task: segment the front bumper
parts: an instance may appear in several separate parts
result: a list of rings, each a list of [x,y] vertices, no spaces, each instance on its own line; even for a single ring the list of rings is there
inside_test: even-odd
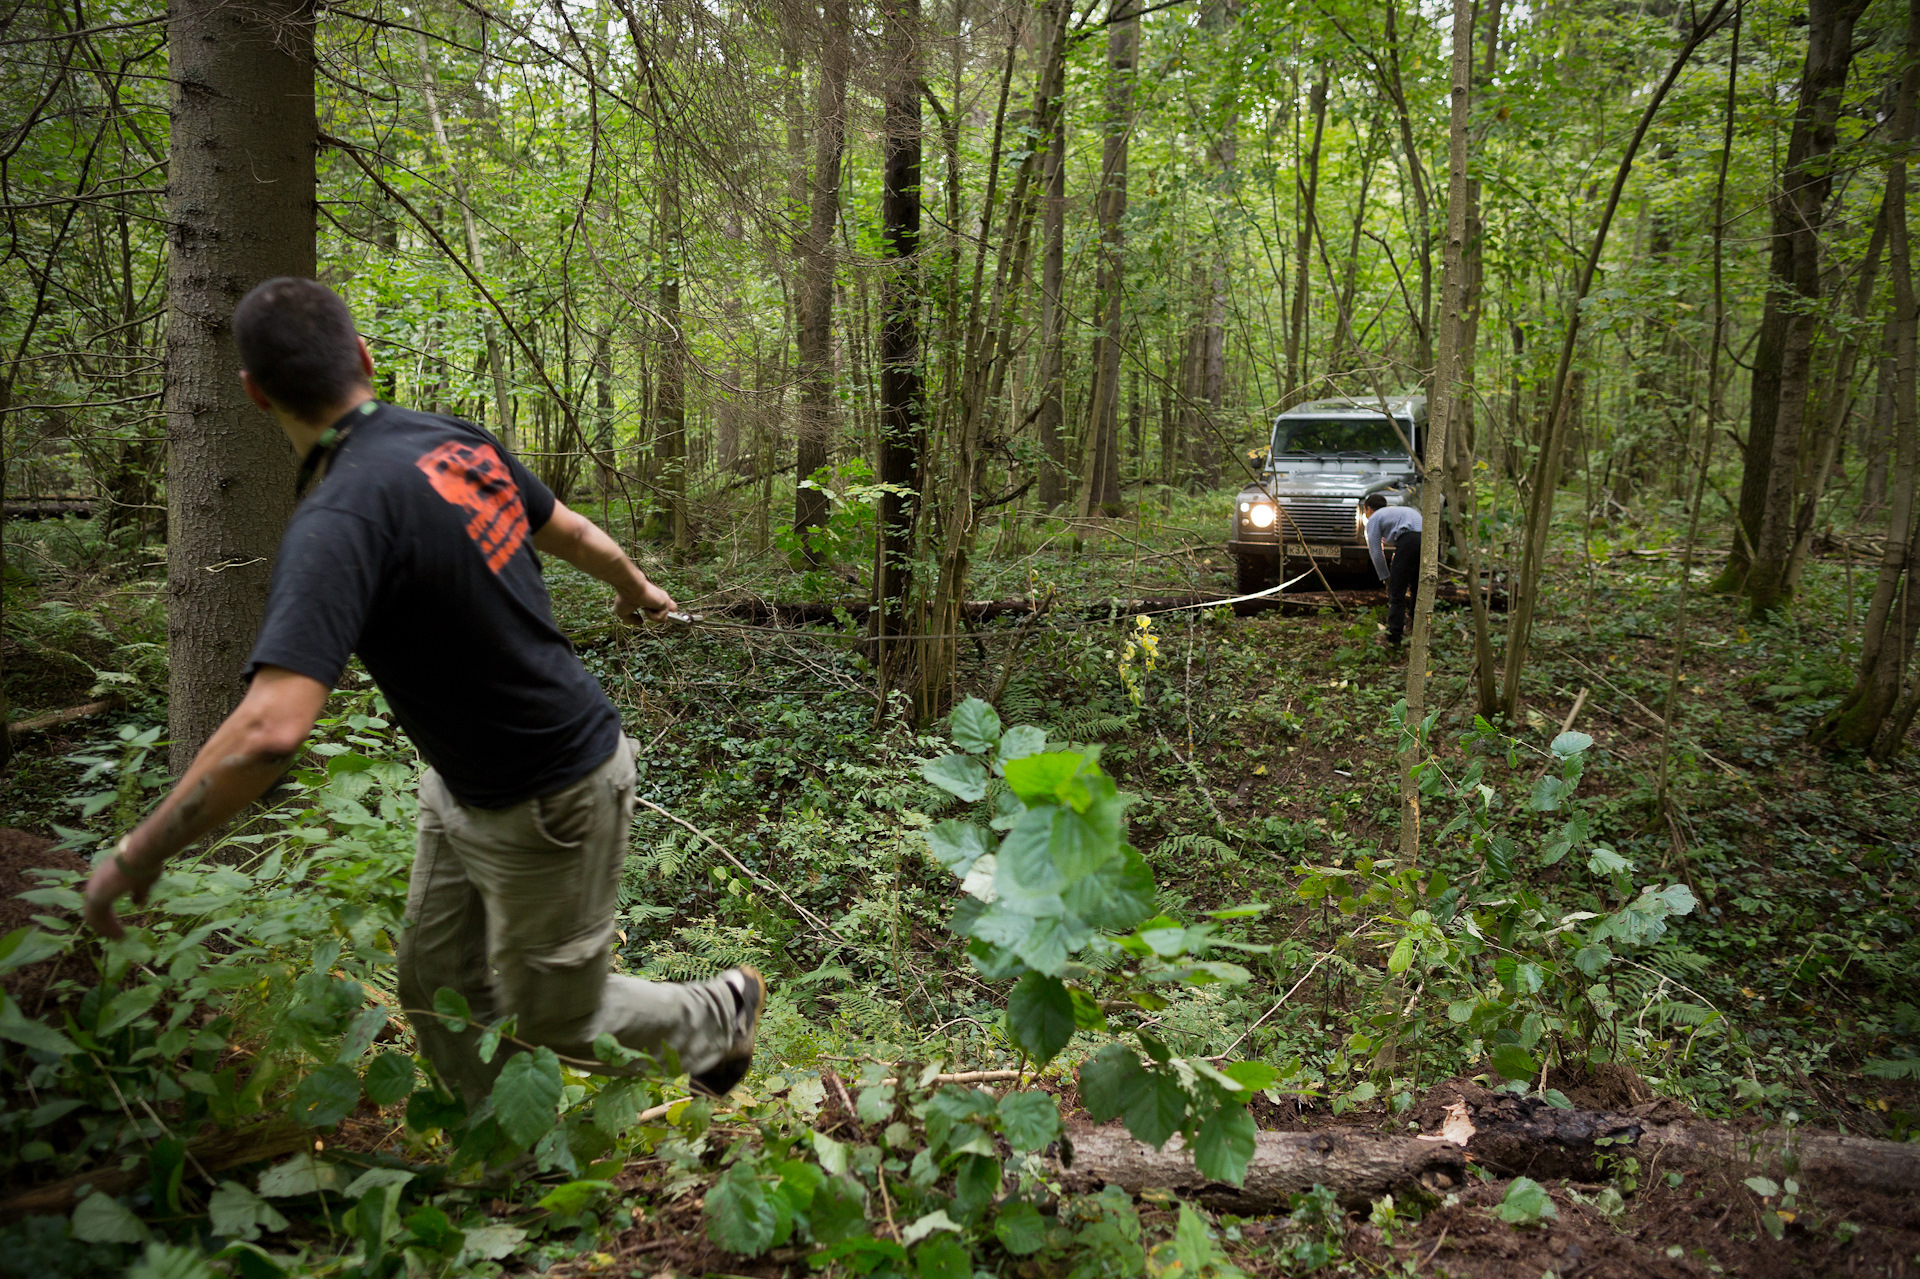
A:
[[[1364,544],[1303,544],[1295,538],[1285,545],[1285,559],[1288,564],[1298,564],[1303,568],[1310,562],[1317,562],[1324,568],[1342,571],[1365,571],[1371,568],[1369,552]],[[1278,540],[1257,540],[1235,539],[1228,541],[1226,549],[1230,555],[1240,558],[1265,558],[1278,561],[1283,550]]]

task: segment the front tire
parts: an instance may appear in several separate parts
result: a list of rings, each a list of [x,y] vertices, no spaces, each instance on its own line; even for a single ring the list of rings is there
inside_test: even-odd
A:
[[[1269,589],[1278,582],[1278,557],[1242,554],[1236,556],[1235,594],[1243,595],[1252,594]],[[1237,615],[1246,616],[1258,609],[1258,603],[1244,602],[1234,606]]]

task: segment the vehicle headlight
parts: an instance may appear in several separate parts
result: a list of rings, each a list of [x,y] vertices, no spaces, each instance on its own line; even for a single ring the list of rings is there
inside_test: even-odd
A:
[[[1264,530],[1272,526],[1277,518],[1276,506],[1266,502],[1257,502],[1252,504],[1247,513],[1248,522],[1255,528]]]

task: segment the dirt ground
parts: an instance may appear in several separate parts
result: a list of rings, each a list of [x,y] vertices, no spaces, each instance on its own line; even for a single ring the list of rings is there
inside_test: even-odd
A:
[[[69,913],[59,908],[37,905],[19,899],[18,894],[43,887],[42,881],[31,872],[40,868],[86,871],[90,864],[79,854],[57,848],[51,839],[21,830],[0,827],[0,937],[33,923],[35,914],[63,918]],[[0,977],[0,988],[31,1012],[39,995],[53,979],[60,961],[58,957],[9,971]]]

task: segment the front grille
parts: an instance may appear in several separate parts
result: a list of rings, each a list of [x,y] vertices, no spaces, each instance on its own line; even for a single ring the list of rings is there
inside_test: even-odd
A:
[[[1296,499],[1282,503],[1274,531],[1283,542],[1297,543],[1303,537],[1310,543],[1348,543],[1355,539],[1355,502],[1350,499]]]

